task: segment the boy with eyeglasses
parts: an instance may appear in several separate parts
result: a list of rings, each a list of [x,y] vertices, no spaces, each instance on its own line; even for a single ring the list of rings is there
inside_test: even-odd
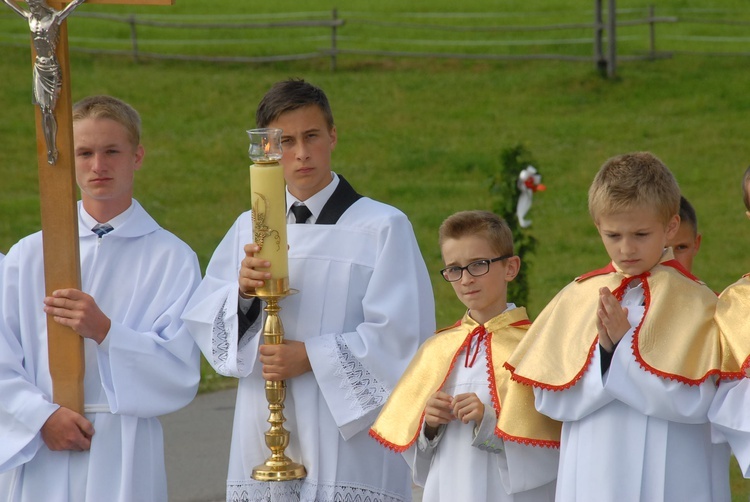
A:
[[[413,462],[414,482],[424,487],[424,501],[553,501],[557,467],[560,425],[535,411],[531,389],[512,381],[503,364],[530,326],[525,309],[507,302],[507,284],[517,276],[521,259],[513,254],[512,234],[506,222],[494,214],[486,211],[463,211],[448,217],[440,227],[439,242],[446,267],[440,273],[451,284],[458,298],[468,309],[463,318],[453,326],[440,331],[424,343],[399,382],[369,433],[383,445],[400,452]]]
[[[558,502],[715,501],[711,460],[711,429],[706,416],[716,389],[721,357],[718,332],[713,318],[717,297],[707,286],[684,271],[666,246],[679,227],[680,188],[670,170],[650,152],[637,152],[610,158],[598,171],[589,190],[589,210],[611,262],[607,267],[582,275],[566,287],[541,311],[529,332],[507,363],[514,373],[513,379],[534,386],[536,408],[545,415],[563,421],[556,495]]]

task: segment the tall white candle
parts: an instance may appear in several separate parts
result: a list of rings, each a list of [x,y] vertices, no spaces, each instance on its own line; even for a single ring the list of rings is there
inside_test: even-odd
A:
[[[255,129],[248,132],[251,138],[250,154],[254,161],[250,168],[251,194],[254,242],[261,248],[256,256],[269,261],[271,277],[262,288],[257,288],[256,293],[260,296],[264,295],[284,293],[288,291],[288,256],[285,191],[285,182],[282,167],[279,163],[281,129]]]

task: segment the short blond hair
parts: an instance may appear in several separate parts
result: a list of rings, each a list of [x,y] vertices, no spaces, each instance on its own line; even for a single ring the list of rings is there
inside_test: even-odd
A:
[[[590,187],[588,197],[589,212],[596,223],[599,217],[615,214],[638,207],[651,207],[665,224],[679,212],[681,194],[679,186],[671,171],[655,156],[648,152],[636,152],[613,157],[606,161],[599,170]]]
[[[105,95],[95,95],[83,99],[74,104],[72,112],[72,119],[74,123],[78,121],[90,118],[95,119],[110,119],[122,125],[126,130],[131,143],[135,149],[140,144],[141,130],[141,118],[137,111],[130,105],[119,99]]]
[[[449,239],[458,239],[464,237],[476,235],[485,237],[493,251],[500,255],[514,255],[512,231],[506,221],[492,212],[479,210],[472,211],[463,211],[455,213],[444,220],[439,229],[439,244],[442,250],[443,243]]]

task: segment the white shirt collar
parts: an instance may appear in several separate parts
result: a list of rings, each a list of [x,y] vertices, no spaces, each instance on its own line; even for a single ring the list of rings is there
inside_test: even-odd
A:
[[[315,223],[320,215],[324,206],[328,201],[339,184],[339,177],[332,171],[332,181],[316,194],[304,201],[299,200],[290,193],[287,186],[286,193],[286,201],[287,221],[291,223],[294,222],[294,216],[289,209],[296,203],[304,203],[312,213],[309,223]]]
[[[131,200],[131,205],[124,211],[107,222],[99,222],[94,218],[88,214],[82,204],[80,204],[80,208],[79,215],[85,226],[90,229],[99,223],[109,223],[115,230],[126,221],[134,210],[135,206]]]

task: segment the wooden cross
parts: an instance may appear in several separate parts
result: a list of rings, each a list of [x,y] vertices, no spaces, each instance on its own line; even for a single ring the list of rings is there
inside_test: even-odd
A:
[[[68,50],[67,23],[63,18],[59,27],[59,37],[55,51],[61,74],[62,86],[54,108],[54,117],[56,124],[55,144],[58,154],[55,162],[51,163],[49,157],[48,138],[41,106],[36,106],[36,122],[37,148],[46,295],[50,295],[54,290],[65,288],[81,288],[78,238],[77,189],[75,176],[71,94]],[[49,364],[53,385],[53,401],[82,414],[84,405],[83,385],[84,367],[83,339],[71,329],[56,323],[49,315],[47,321],[48,330]],[[174,5],[174,0],[85,0],[89,4]],[[61,12],[72,0],[47,0],[48,6]],[[32,31],[32,65],[36,63],[36,50]]]

